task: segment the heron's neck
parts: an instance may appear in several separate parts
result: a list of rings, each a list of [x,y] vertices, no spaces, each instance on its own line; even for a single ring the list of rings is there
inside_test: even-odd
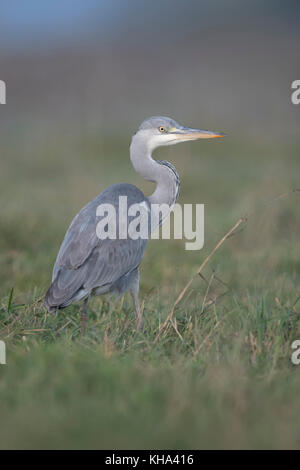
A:
[[[166,162],[159,163],[152,158],[152,150],[148,148],[144,141],[137,136],[133,136],[130,148],[130,156],[132,164],[136,172],[142,176],[146,180],[156,183],[156,188],[152,195],[148,198],[151,204],[167,204],[171,207],[176,201],[178,196],[179,186],[179,177],[174,167]]]

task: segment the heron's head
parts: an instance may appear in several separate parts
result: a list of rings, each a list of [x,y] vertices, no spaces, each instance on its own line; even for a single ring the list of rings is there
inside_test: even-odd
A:
[[[140,126],[135,136],[136,136],[144,140],[148,147],[151,151],[160,146],[176,144],[182,142],[200,139],[204,139],[224,137],[223,133],[197,129],[182,126],[172,119],[167,117],[156,116],[158,117],[152,117],[144,121]]]

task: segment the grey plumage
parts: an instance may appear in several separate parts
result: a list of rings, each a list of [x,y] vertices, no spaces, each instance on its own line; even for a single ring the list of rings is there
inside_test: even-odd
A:
[[[169,168],[173,172],[174,178],[175,195],[174,198],[175,202],[176,202],[179,196],[180,188],[180,179],[175,167],[169,162],[164,160],[157,160],[157,163],[161,165],[163,165]]]
[[[45,305],[49,311],[56,311],[66,307],[78,300],[84,300],[82,312],[83,332],[85,328],[87,301],[90,295],[101,295],[109,292],[120,295],[129,290],[133,297],[138,323],[138,329],[142,324],[138,299],[139,283],[139,265],[143,257],[148,239],[139,238],[133,239],[128,236],[124,239],[98,238],[96,229],[99,218],[97,214],[97,209],[100,205],[109,203],[116,208],[118,230],[118,223],[119,196],[127,196],[128,207],[134,204],[143,204],[151,212],[151,204],[167,204],[171,207],[176,201],[179,193],[180,183],[179,177],[174,166],[166,161],[155,161],[152,157],[152,150],[161,145],[169,145],[188,140],[194,140],[199,138],[220,137],[220,134],[188,128],[181,126],[172,119],[164,117],[152,117],[142,123],[132,140],[130,148],[130,157],[135,170],[144,178],[156,183],[156,188],[153,194],[148,198],[135,186],[125,183],[117,184],[109,187],[82,208],[73,220],[67,231],[59,251],[53,270],[52,283],[45,296]],[[149,225],[149,234],[152,229]]]
[[[124,285],[125,280],[129,279],[128,275],[138,267],[143,256],[148,241],[141,239],[133,240],[129,238],[124,240],[117,239],[113,240],[108,239],[100,240],[97,236],[96,232],[97,218],[96,213],[97,207],[101,204],[109,203],[115,206],[118,217],[118,196],[127,196],[128,206],[135,203],[140,203],[144,201],[149,204],[148,200],[138,188],[132,185],[124,183],[111,186],[84,207],[73,220],[66,234],[60,249],[53,269],[52,284],[46,295],[45,302],[50,309],[64,308],[76,300],[81,300],[91,293],[96,289],[103,288],[103,293],[110,292],[123,293],[126,289],[119,287]]]

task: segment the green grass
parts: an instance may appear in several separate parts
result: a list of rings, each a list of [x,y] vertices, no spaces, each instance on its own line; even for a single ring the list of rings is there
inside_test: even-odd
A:
[[[300,404],[299,399],[300,369],[291,364],[291,342],[300,338],[299,315],[300,247],[299,194],[293,194],[267,206],[263,204],[289,189],[299,186],[299,143],[277,144],[224,141],[181,146],[160,150],[160,157],[174,162],[182,178],[181,202],[205,203],[206,219],[205,248],[198,252],[187,252],[180,241],[151,241],[141,266],[141,299],[144,305],[144,332],[137,332],[130,298],[125,297],[120,302],[107,298],[95,298],[90,303],[86,337],[80,337],[79,306],[73,305],[56,316],[46,313],[41,299],[50,281],[52,265],[64,233],[73,216],[86,202],[110,184],[121,181],[133,182],[149,194],[153,186],[140,180],[130,167],[127,142],[89,136],[76,142],[66,138],[47,142],[40,148],[27,148],[8,142],[1,175],[0,188],[3,204],[1,211],[0,268],[0,338],[7,343],[7,365],[0,366],[0,448],[300,448]],[[203,272],[210,285],[197,276],[174,312],[173,320],[156,341],[160,325],[164,322],[180,292],[218,241],[245,212],[251,214],[244,230],[228,240],[212,257]]]

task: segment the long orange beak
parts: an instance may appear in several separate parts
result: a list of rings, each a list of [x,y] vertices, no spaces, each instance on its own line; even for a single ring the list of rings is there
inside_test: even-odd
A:
[[[213,138],[218,138],[225,137],[225,134],[223,133],[218,132],[214,132],[206,130],[195,129],[187,127],[185,127],[178,129],[174,129],[174,131],[172,131],[172,134],[175,134],[177,139],[181,141],[186,140],[208,139]]]

